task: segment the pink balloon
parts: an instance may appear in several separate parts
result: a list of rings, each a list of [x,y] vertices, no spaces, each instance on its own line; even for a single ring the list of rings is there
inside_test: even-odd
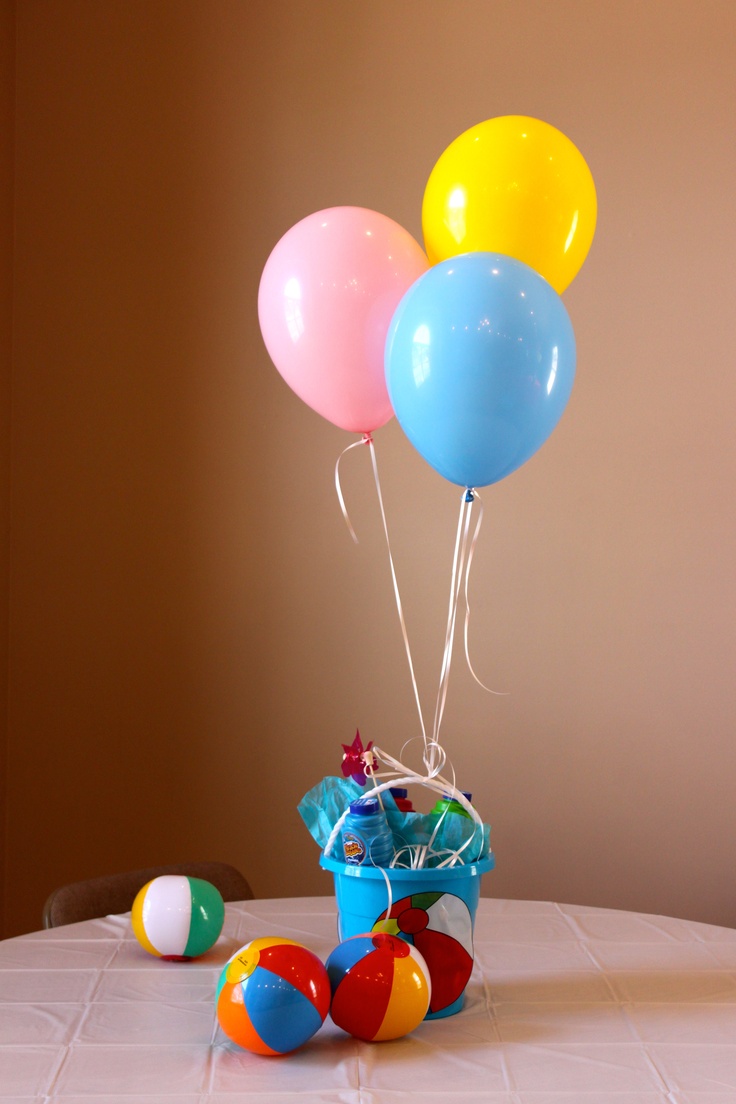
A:
[[[400,299],[417,278],[430,267],[426,256],[414,238],[396,222],[377,212],[359,207],[336,207],[314,213],[293,226],[276,244],[263,269],[258,296],[259,321],[264,341],[275,366],[295,393],[318,413],[345,430],[368,434],[394,416],[385,381],[384,349],[389,326]]]

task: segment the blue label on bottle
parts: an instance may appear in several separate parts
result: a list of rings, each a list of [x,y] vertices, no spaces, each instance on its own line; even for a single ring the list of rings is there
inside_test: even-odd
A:
[[[344,859],[347,864],[354,865],[359,865],[363,863],[366,857],[366,849],[365,844],[361,837],[355,833],[346,830],[342,835],[343,845]]]

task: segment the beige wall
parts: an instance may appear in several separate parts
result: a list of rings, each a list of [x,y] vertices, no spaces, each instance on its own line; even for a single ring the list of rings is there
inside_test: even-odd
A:
[[[360,731],[396,753],[417,726],[366,452],[355,450],[344,463],[344,485],[361,544],[352,546],[337,505],[331,474],[338,453],[351,439],[300,404],[271,367],[258,331],[255,300],[261,269],[275,241],[299,218],[322,207],[352,203],[383,211],[420,238],[420,197],[436,156],[466,127],[497,114],[527,113],[556,124],[582,149],[599,187],[599,227],[590,257],[565,297],[578,340],[579,368],[573,399],[559,428],[537,458],[485,494],[486,522],[474,567],[471,654],[479,676],[508,695],[490,698],[474,684],[457,654],[442,737],[459,779],[492,823],[498,865],[485,892],[663,912],[736,925],[736,844],[734,487],[733,255],[733,47],[736,13],[733,2],[542,0],[512,5],[482,0],[326,0],[259,5],[233,0],[27,0],[17,6],[9,666],[5,863],[7,934],[39,926],[42,901],[54,884],[106,871],[186,857],[218,856],[242,866],[260,896],[331,892],[294,807],[310,784],[339,769],[340,745]],[[431,714],[439,671],[458,495],[417,457],[394,423],[376,436],[395,557],[426,711]]]

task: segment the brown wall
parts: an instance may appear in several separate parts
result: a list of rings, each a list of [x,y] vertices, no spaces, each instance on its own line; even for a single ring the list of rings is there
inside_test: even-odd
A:
[[[13,210],[14,99],[15,18],[14,5],[9,0],[0,2],[0,931],[2,931],[5,908],[6,816],[6,781],[8,670],[8,587],[10,488],[10,384],[12,352]]]
[[[580,146],[597,182],[601,216],[591,255],[565,298],[577,335],[579,366],[574,394],[561,426],[537,458],[485,494],[486,520],[472,580],[472,658],[481,678],[508,695],[490,698],[474,684],[457,653],[442,738],[459,780],[491,821],[498,864],[485,892],[663,912],[736,925],[732,875],[736,850],[734,486],[733,257],[733,43],[736,9],[730,0],[655,2],[436,0],[298,0],[265,6],[231,0],[25,0],[16,9],[14,334],[12,428],[12,500],[5,864],[9,934],[38,926],[43,898],[58,882],[159,861],[216,855],[242,866],[260,896],[331,892],[294,806],[313,781],[339,770],[340,744],[361,733],[396,752],[418,730],[366,453],[357,449],[344,463],[344,486],[361,544],[349,540],[334,494],[333,463],[351,438],[315,415],[284,386],[263,349],[256,317],[257,282],[270,249],[290,225],[317,208],[353,203],[385,212],[420,238],[420,200],[430,168],[445,146],[466,127],[496,114],[525,113],[553,122]],[[439,670],[458,494],[416,456],[394,423],[376,436],[395,558],[426,711],[431,714]]]

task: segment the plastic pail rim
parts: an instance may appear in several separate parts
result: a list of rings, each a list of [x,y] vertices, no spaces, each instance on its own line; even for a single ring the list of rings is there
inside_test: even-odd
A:
[[[447,880],[461,879],[481,875],[493,869],[495,865],[494,853],[479,861],[450,867],[428,867],[416,869],[400,867],[377,867],[369,864],[351,865],[321,853],[320,864],[323,868],[335,874],[352,877],[384,880],[384,871],[390,879],[416,881],[436,879]]]

